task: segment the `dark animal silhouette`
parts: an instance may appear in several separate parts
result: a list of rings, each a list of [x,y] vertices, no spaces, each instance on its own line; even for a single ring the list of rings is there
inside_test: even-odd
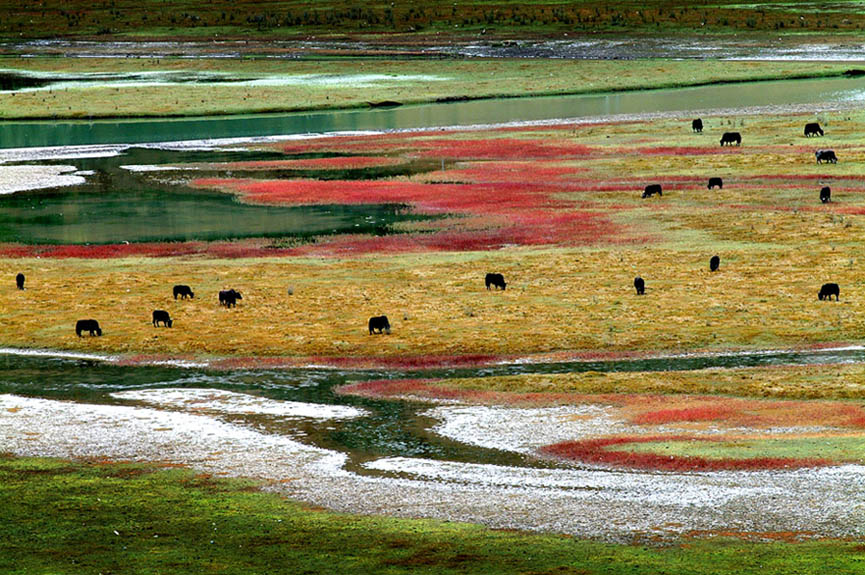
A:
[[[636,290],[637,295],[644,295],[645,291],[645,284],[644,279],[638,276],[634,280],[634,286]]]
[[[715,187],[719,187],[717,188],[723,189],[723,183],[722,178],[718,177],[710,177],[709,180],[708,185],[708,189],[712,189]]]
[[[817,150],[815,153],[817,165],[825,162],[834,164],[837,163],[837,158],[833,150]]]
[[[807,123],[804,128],[804,133],[805,137],[818,136],[823,136],[824,132],[819,125],[820,124],[815,122],[813,123]]]
[[[822,301],[822,300],[827,299],[831,302],[831,296],[834,295],[837,302],[840,294],[840,289],[837,283],[827,283],[823,284],[818,294],[818,299]]]
[[[731,145],[731,147],[734,143],[738,146],[741,145],[741,134],[738,132],[725,132],[722,136],[720,143],[721,146],[727,145]]]
[[[175,301],[180,295],[182,300],[188,298],[194,298],[194,294],[191,289],[188,285],[175,285],[173,288],[173,294]]]
[[[152,322],[154,327],[158,327],[160,322],[165,326],[171,328],[173,323],[170,317],[168,312],[163,310],[154,310],[152,314]]]
[[[831,201],[831,190],[829,186],[826,186],[820,189],[820,199],[822,203],[827,203]]]
[[[662,188],[660,184],[650,184],[645,187],[641,198],[648,198],[655,194],[662,196]]]
[[[714,255],[710,260],[710,271],[713,272],[717,271],[719,267],[720,263],[720,259],[718,255]]]
[[[506,283],[504,278],[502,274],[498,273],[487,273],[485,277],[485,285],[488,290],[493,286],[498,289],[506,290]]]
[[[23,273],[18,273],[16,276],[16,282],[17,288],[18,290],[22,290],[24,289],[25,277]]]
[[[702,120],[698,118],[699,119],[694,119],[692,122],[692,131],[694,132],[701,133],[703,129],[703,125]]]
[[[88,332],[92,336],[102,336],[102,331],[97,321],[92,319],[88,319],[86,320],[78,320],[76,324],[75,329],[77,336],[81,337],[83,332]]]
[[[230,308],[231,307],[236,307],[237,300],[243,299],[241,293],[233,289],[228,290],[223,290],[219,292],[219,300],[220,304]]]
[[[388,320],[387,316],[380,316],[370,317],[368,324],[369,334],[371,335],[376,332],[390,334],[391,327]]]

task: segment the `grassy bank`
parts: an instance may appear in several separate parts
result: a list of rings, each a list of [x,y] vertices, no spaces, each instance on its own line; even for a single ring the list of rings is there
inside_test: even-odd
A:
[[[73,83],[52,89],[0,93],[0,119],[83,118],[154,116],[191,116],[295,111],[318,109],[364,107],[370,102],[395,101],[407,104],[445,100],[589,93],[654,88],[668,88],[730,82],[832,76],[851,68],[849,64],[810,62],[633,61],[515,60],[407,60],[343,59],[324,60],[146,59],[77,58],[0,58],[0,67],[9,70],[75,75],[95,73],[218,73],[227,78],[270,79],[265,85],[209,84],[180,84],[156,86],[116,85],[100,87]]]
[[[255,490],[253,484],[237,481],[215,480],[179,469],[159,470],[140,465],[94,464],[38,459],[18,459],[0,457],[0,506],[5,512],[0,529],[0,570],[10,574],[41,572],[86,573],[322,573],[326,572],[405,573],[522,573],[644,574],[667,572],[703,574],[754,573],[766,575],[831,571],[838,574],[858,573],[865,556],[859,541],[782,542],[752,543],[719,535],[665,547],[603,544],[561,536],[490,530],[472,525],[419,520],[354,517],[315,510]],[[796,534],[776,534],[777,539],[795,539]]]

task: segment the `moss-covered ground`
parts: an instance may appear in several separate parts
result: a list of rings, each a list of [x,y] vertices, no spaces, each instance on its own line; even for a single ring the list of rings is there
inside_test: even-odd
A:
[[[4,519],[0,524],[0,569],[5,573],[166,573],[398,573],[648,574],[667,573],[697,574],[758,573],[762,575],[827,572],[850,574],[860,573],[865,557],[860,540],[796,541],[796,533],[761,534],[771,542],[748,541],[748,533],[719,533],[666,546],[605,544],[556,535],[491,530],[467,524],[340,515],[309,508],[253,489],[254,483],[214,479],[178,469],[157,469],[141,465],[69,462],[60,460],[0,458],[0,505]]]

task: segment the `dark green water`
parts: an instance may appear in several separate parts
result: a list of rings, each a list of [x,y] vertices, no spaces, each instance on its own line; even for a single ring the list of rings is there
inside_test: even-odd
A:
[[[384,130],[588,117],[617,114],[639,114],[758,106],[813,105],[822,107],[828,103],[860,100],[865,89],[865,78],[831,78],[827,79],[756,82],[677,89],[649,90],[588,95],[485,100],[405,106],[393,109],[365,109],[266,115],[140,120],[0,122],[0,148],[116,143],[132,143],[317,133],[351,130]]]
[[[0,353],[0,392],[92,403],[126,404],[108,395],[118,391],[147,388],[215,388],[258,395],[272,399],[355,406],[368,410],[371,415],[351,420],[298,424],[310,443],[350,454],[352,466],[375,457],[400,456],[508,465],[548,466],[554,464],[499,451],[474,447],[448,440],[428,431],[433,422],[421,416],[428,404],[337,395],[332,391],[336,386],[373,379],[476,377],[529,373],[544,373],[689,370],[717,367],[748,367],[768,365],[798,365],[865,361],[865,349],[856,349],[809,352],[777,352],[757,354],[677,357],[619,361],[511,364],[480,368],[438,369],[420,371],[307,369],[217,371],[204,369],[155,366],[121,366],[99,361],[23,356]]]
[[[243,204],[230,194],[191,188],[180,181],[172,183],[174,172],[138,173],[123,169],[122,165],[266,160],[287,157],[276,152],[188,152],[133,148],[116,157],[80,159],[73,161],[80,170],[93,171],[85,184],[38,191],[0,195],[0,241],[33,244],[105,244],[122,242],[216,240],[256,237],[305,239],[315,236],[341,233],[390,234],[396,222],[424,219],[400,205],[318,205],[285,207]],[[266,179],[309,177],[343,177],[351,179],[408,175],[435,168],[434,164],[410,164],[365,170],[345,170],[334,173],[303,171],[288,173],[255,172],[256,177]],[[226,172],[196,170],[194,177],[226,177]],[[231,177],[243,177],[245,173],[234,171]]]

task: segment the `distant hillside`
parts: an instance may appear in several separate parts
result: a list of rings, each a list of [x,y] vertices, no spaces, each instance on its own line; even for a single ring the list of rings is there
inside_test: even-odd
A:
[[[0,38],[23,39],[87,36],[130,35],[146,37],[222,38],[253,37],[301,37],[307,35],[355,35],[392,33],[422,36],[431,33],[454,35],[527,36],[559,35],[569,32],[614,32],[640,34],[741,31],[850,33],[865,28],[865,11],[859,2],[840,1],[829,3],[767,1],[756,5],[725,0],[697,3],[690,0],[650,0],[646,2],[614,2],[595,0],[568,2],[499,0],[459,2],[451,0],[428,0],[424,2],[393,2],[376,0],[360,3],[331,0],[302,1],[214,0],[203,2],[188,0],[43,0],[39,2],[0,0]]]

